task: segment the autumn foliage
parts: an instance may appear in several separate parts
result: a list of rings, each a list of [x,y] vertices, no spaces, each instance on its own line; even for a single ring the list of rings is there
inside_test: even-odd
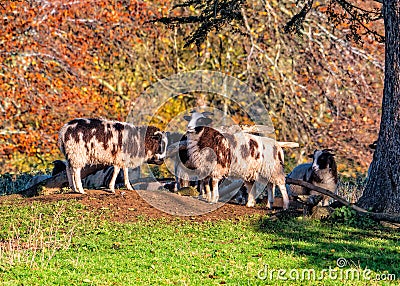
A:
[[[278,140],[298,141],[303,146],[289,155],[299,162],[305,160],[304,154],[316,148],[335,148],[339,158],[357,171],[365,171],[371,159],[371,152],[367,146],[375,140],[378,130],[383,71],[383,46],[367,36],[360,46],[348,41],[346,34],[321,21],[327,7],[320,3],[303,27],[301,37],[283,33],[283,27],[295,10],[294,1],[261,1],[249,4],[243,12],[245,24],[234,32],[226,27],[214,32],[198,47],[194,44],[185,47],[184,39],[191,27],[169,26],[146,22],[160,16],[178,13],[179,9],[171,10],[172,1],[160,0],[154,2],[105,0],[51,1],[37,0],[33,1],[7,1],[1,3],[0,60],[0,157],[1,172],[22,171],[48,167],[51,161],[62,157],[56,144],[58,130],[67,121],[76,117],[100,116],[123,121],[134,108],[134,101],[151,83],[178,72],[200,69],[224,72],[248,83],[264,102],[276,127]],[[169,111],[163,112],[171,117],[185,108],[180,103],[169,103]],[[191,7],[192,13],[198,13]]]
[[[141,89],[135,87],[136,79],[140,80],[140,76],[135,71],[136,57],[135,48],[141,44],[141,37],[147,36],[152,30],[142,28],[144,21],[156,13],[141,1],[61,1],[12,1],[2,2],[1,35],[0,68],[1,118],[0,148],[2,171],[19,170],[26,170],[29,166],[26,161],[42,166],[60,155],[56,143],[58,130],[66,121],[76,117],[102,116],[112,118],[123,119],[127,112],[131,97],[137,96]]]

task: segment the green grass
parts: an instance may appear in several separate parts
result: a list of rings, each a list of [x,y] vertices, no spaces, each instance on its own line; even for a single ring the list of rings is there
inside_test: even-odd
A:
[[[274,285],[284,283],[276,276],[280,268],[294,275],[304,270],[314,269],[317,275],[324,269],[342,271],[349,269],[361,272],[367,268],[372,272],[369,277],[375,278],[376,274],[394,274],[400,278],[400,233],[375,226],[370,230],[301,219],[270,220],[266,217],[256,217],[236,220],[200,223],[178,219],[172,220],[152,220],[141,217],[135,222],[123,224],[102,220],[100,215],[91,212],[77,202],[62,201],[52,204],[34,203],[28,206],[14,202],[0,206],[0,281],[2,285],[222,285]],[[289,280],[292,285],[347,285],[383,284],[375,280],[368,282],[362,279],[346,280],[330,279],[327,275],[322,281]],[[336,263],[339,258],[345,258],[348,265],[340,269]],[[273,279],[260,279],[272,274]],[[393,286],[400,281],[392,281]]]

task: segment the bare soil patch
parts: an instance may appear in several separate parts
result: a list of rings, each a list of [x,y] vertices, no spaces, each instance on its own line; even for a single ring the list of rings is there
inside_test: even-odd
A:
[[[139,218],[164,219],[174,219],[178,218],[187,220],[196,221],[237,220],[241,218],[257,215],[263,215],[274,212],[262,205],[251,208],[241,205],[226,203],[210,204],[193,197],[182,196],[166,191],[156,191],[140,190],[136,191],[118,190],[113,194],[100,190],[87,190],[87,194],[78,194],[74,193],[62,194],[45,195],[29,198],[22,198],[16,195],[1,197],[0,203],[9,203],[28,204],[34,202],[50,203],[65,200],[75,200],[80,202],[92,211],[101,215],[107,214],[107,219],[113,221],[122,222],[135,221]],[[277,203],[279,204],[279,198]]]

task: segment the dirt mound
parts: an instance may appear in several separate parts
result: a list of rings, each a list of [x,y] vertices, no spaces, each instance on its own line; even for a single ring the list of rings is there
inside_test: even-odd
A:
[[[140,217],[145,217],[155,219],[159,218],[174,219],[178,217],[184,219],[195,221],[211,221],[227,219],[237,219],[248,216],[257,215],[264,215],[272,212],[264,206],[257,206],[253,208],[249,208],[245,206],[227,203],[210,204],[196,198],[179,195],[165,191],[149,191],[145,190],[133,191],[117,190],[115,194],[99,190],[88,190],[85,195],[73,193],[65,194],[46,195],[23,199],[18,199],[19,202],[26,203],[37,201],[45,203],[63,200],[74,200],[78,201],[100,215],[106,213],[109,220],[122,222],[135,221]],[[7,200],[12,198],[8,196],[1,199],[3,200],[9,197]]]

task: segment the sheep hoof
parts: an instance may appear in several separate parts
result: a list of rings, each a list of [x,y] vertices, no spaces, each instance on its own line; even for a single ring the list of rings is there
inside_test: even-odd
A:
[[[255,202],[253,201],[248,201],[246,205],[248,207],[254,207],[255,206]]]

